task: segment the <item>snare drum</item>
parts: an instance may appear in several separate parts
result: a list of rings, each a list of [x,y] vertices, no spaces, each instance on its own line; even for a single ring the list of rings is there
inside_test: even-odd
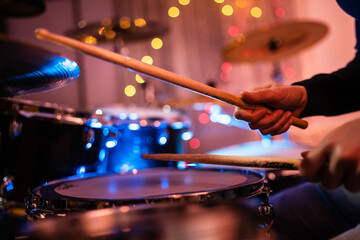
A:
[[[47,181],[66,177],[87,172],[95,172],[102,173],[106,171],[107,164],[106,159],[108,149],[104,146],[106,139],[111,138],[110,132],[116,131],[113,127],[102,124],[92,117],[92,113],[80,112],[55,104],[7,98],[0,98],[0,158],[1,162],[0,173],[3,181],[0,191],[0,197],[4,197],[10,200],[24,201],[24,199],[28,194],[28,190],[40,185]]]
[[[44,239],[61,240],[65,239],[69,240],[88,239],[144,239],[179,240],[188,239],[199,240],[210,239],[214,240],[263,239],[270,239],[266,232],[258,227],[258,216],[254,215],[254,212],[240,204],[232,202],[224,201],[226,202],[206,203],[197,204],[191,203],[159,204],[138,206],[131,208],[124,206],[119,208],[94,210],[83,213],[76,214],[63,218],[54,218],[28,223],[21,236],[26,239],[34,239],[39,240]],[[271,239],[275,239],[275,235],[271,233]]]
[[[241,200],[255,196],[259,196],[264,194],[264,177],[254,172],[238,170],[200,169],[190,167],[184,170],[164,168],[153,168],[136,171],[130,173],[95,176],[89,176],[81,178],[70,178],[52,181],[33,190],[27,205],[27,216],[31,219],[46,218],[48,215],[53,216],[62,216],[72,212],[77,212],[92,209],[106,208],[122,206],[132,206],[142,204],[149,204],[171,202],[211,202],[221,200]]]
[[[133,169],[141,169],[153,167],[167,166],[164,162],[142,159],[141,155],[145,153],[184,153],[184,140],[181,135],[189,130],[192,124],[189,118],[185,113],[169,108],[148,108],[132,106],[126,107],[116,104],[99,108],[96,112],[100,113],[100,117],[112,121],[118,130],[117,139],[109,143],[109,147],[108,172],[112,172],[117,173],[130,171]]]

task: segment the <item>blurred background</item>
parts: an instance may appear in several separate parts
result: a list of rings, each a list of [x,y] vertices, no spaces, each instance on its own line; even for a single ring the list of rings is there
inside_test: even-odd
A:
[[[354,20],[339,8],[335,1],[294,0],[290,1],[274,0],[154,0],[150,1],[142,0],[46,0],[46,10],[42,14],[31,17],[5,17],[1,19],[1,30],[5,35],[54,51],[78,64],[80,68],[80,78],[66,86],[46,92],[26,95],[18,98],[62,104],[79,110],[92,112],[107,106],[118,104],[126,107],[135,105],[146,109],[149,105],[161,108],[166,105],[179,110],[190,117],[192,134],[186,141],[185,151],[189,153],[205,153],[235,145],[264,140],[257,131],[249,130],[246,123],[232,119],[234,107],[214,102],[209,102],[195,93],[136,73],[104,61],[49,42],[36,39],[34,30],[41,27],[58,34],[72,36],[86,42],[148,63],[237,95],[256,86],[275,82],[273,77],[275,65],[282,78],[281,83],[288,84],[308,78],[318,73],[332,72],[343,66],[353,58],[355,53],[355,43]],[[248,32],[257,31],[277,23],[287,23],[294,21],[316,21],[328,26],[328,33],[316,43],[295,53],[275,61],[229,61],[223,56],[224,49],[236,39],[242,39]],[[293,143],[311,147],[317,144],[327,132],[346,121],[356,117],[358,112],[338,117],[316,117],[308,118],[309,129],[303,130],[292,127],[287,137]],[[89,33],[93,30],[97,31],[113,22],[118,20],[121,30],[133,29],[118,36],[116,31],[103,33],[103,39],[96,39]],[[285,138],[281,136],[272,140]]]

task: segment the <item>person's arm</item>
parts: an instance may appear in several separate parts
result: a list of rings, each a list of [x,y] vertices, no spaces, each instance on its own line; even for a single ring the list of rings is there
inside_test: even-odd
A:
[[[288,130],[291,125],[291,121],[290,116],[302,117],[320,115],[331,116],[355,111],[360,109],[360,56],[357,56],[345,67],[335,72],[328,74],[319,74],[307,80],[295,83],[290,86],[285,86],[274,84],[257,88],[252,91],[243,92],[241,96],[244,100],[252,104],[261,104],[281,110],[275,110],[271,115],[266,114],[265,109],[259,109],[254,111],[237,108],[234,113],[235,118],[247,121],[251,129],[259,129],[262,134],[271,134],[273,135],[282,133]]]
[[[295,83],[292,85],[304,86],[307,93],[307,104],[305,108],[298,117],[314,116],[317,115],[332,116],[355,111],[360,109],[360,56],[357,56],[345,67],[335,72],[328,74],[318,74],[311,78],[311,79]]]

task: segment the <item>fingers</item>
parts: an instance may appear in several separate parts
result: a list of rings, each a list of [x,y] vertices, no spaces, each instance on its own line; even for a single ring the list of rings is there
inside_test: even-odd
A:
[[[271,121],[267,128],[265,127],[259,127],[260,131],[263,135],[267,135],[269,134],[273,135],[280,134],[288,130],[290,127],[292,123],[291,114],[290,112],[285,112],[285,113],[281,110],[279,110],[278,117],[280,117],[279,119],[275,117],[272,119],[273,121],[272,123]]]
[[[263,108],[259,108],[254,110],[246,110],[238,108],[236,108],[234,113],[234,117],[237,119],[242,120],[249,122],[257,122],[264,118],[267,113],[267,110]]]
[[[289,129],[292,123],[291,112],[285,112],[282,110],[274,110],[271,114],[267,114],[266,110],[261,108],[254,110],[245,110],[237,108],[234,113],[235,118],[243,120],[249,122],[249,126],[252,130],[259,129],[262,135],[266,135],[270,134],[274,135],[283,133]]]
[[[291,114],[290,112],[285,112],[281,110],[277,110],[275,111],[256,122],[250,123],[249,125],[251,129],[259,129],[261,133],[261,134],[266,135],[270,134],[274,135],[282,133],[288,130],[290,127],[292,123]]]
[[[343,155],[340,148],[332,147],[329,142],[326,144],[322,142],[319,146],[315,148],[312,151],[301,153],[304,158],[300,166],[300,174],[310,182],[321,182],[323,186],[329,189],[335,189],[343,184],[346,189],[353,192],[357,192],[360,191],[360,168],[358,159],[346,159]]]
[[[320,143],[317,147],[307,153],[300,165],[300,174],[305,178],[311,182],[320,182],[327,162],[328,162],[328,156],[327,149],[325,144]]]

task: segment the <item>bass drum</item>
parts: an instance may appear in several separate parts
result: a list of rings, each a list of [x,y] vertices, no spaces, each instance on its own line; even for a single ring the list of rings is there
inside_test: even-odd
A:
[[[0,151],[2,188],[0,193],[2,198],[24,202],[24,198],[28,195],[29,190],[48,181],[78,174],[82,175],[86,172],[105,173],[107,166],[107,149],[105,145],[106,141],[116,136],[116,129],[110,124],[101,124],[91,113],[81,112],[55,104],[7,98],[0,98]]]
[[[157,108],[150,108],[131,106],[126,107],[115,104],[99,108],[96,112],[99,113],[99,117],[112,122],[117,129],[117,138],[113,141],[109,143],[108,172],[118,173],[130,171],[134,169],[141,169],[153,167],[167,166],[169,163],[151,160],[146,160],[142,159],[141,155],[147,153],[184,153],[184,139],[183,134],[189,132],[191,125],[190,118],[183,112],[173,110],[169,107]]]
[[[106,175],[69,178],[49,182],[45,185],[35,188],[32,192],[26,207],[27,217],[30,219],[44,219],[53,216],[62,216],[72,213],[86,210],[127,206],[131,207],[135,205],[182,202],[210,202],[224,200],[238,201],[256,196],[263,198],[267,198],[268,194],[264,182],[264,177],[254,172],[238,170],[231,170],[209,169],[189,167],[183,170],[164,168],[152,168],[135,171],[122,174],[110,174]]]

